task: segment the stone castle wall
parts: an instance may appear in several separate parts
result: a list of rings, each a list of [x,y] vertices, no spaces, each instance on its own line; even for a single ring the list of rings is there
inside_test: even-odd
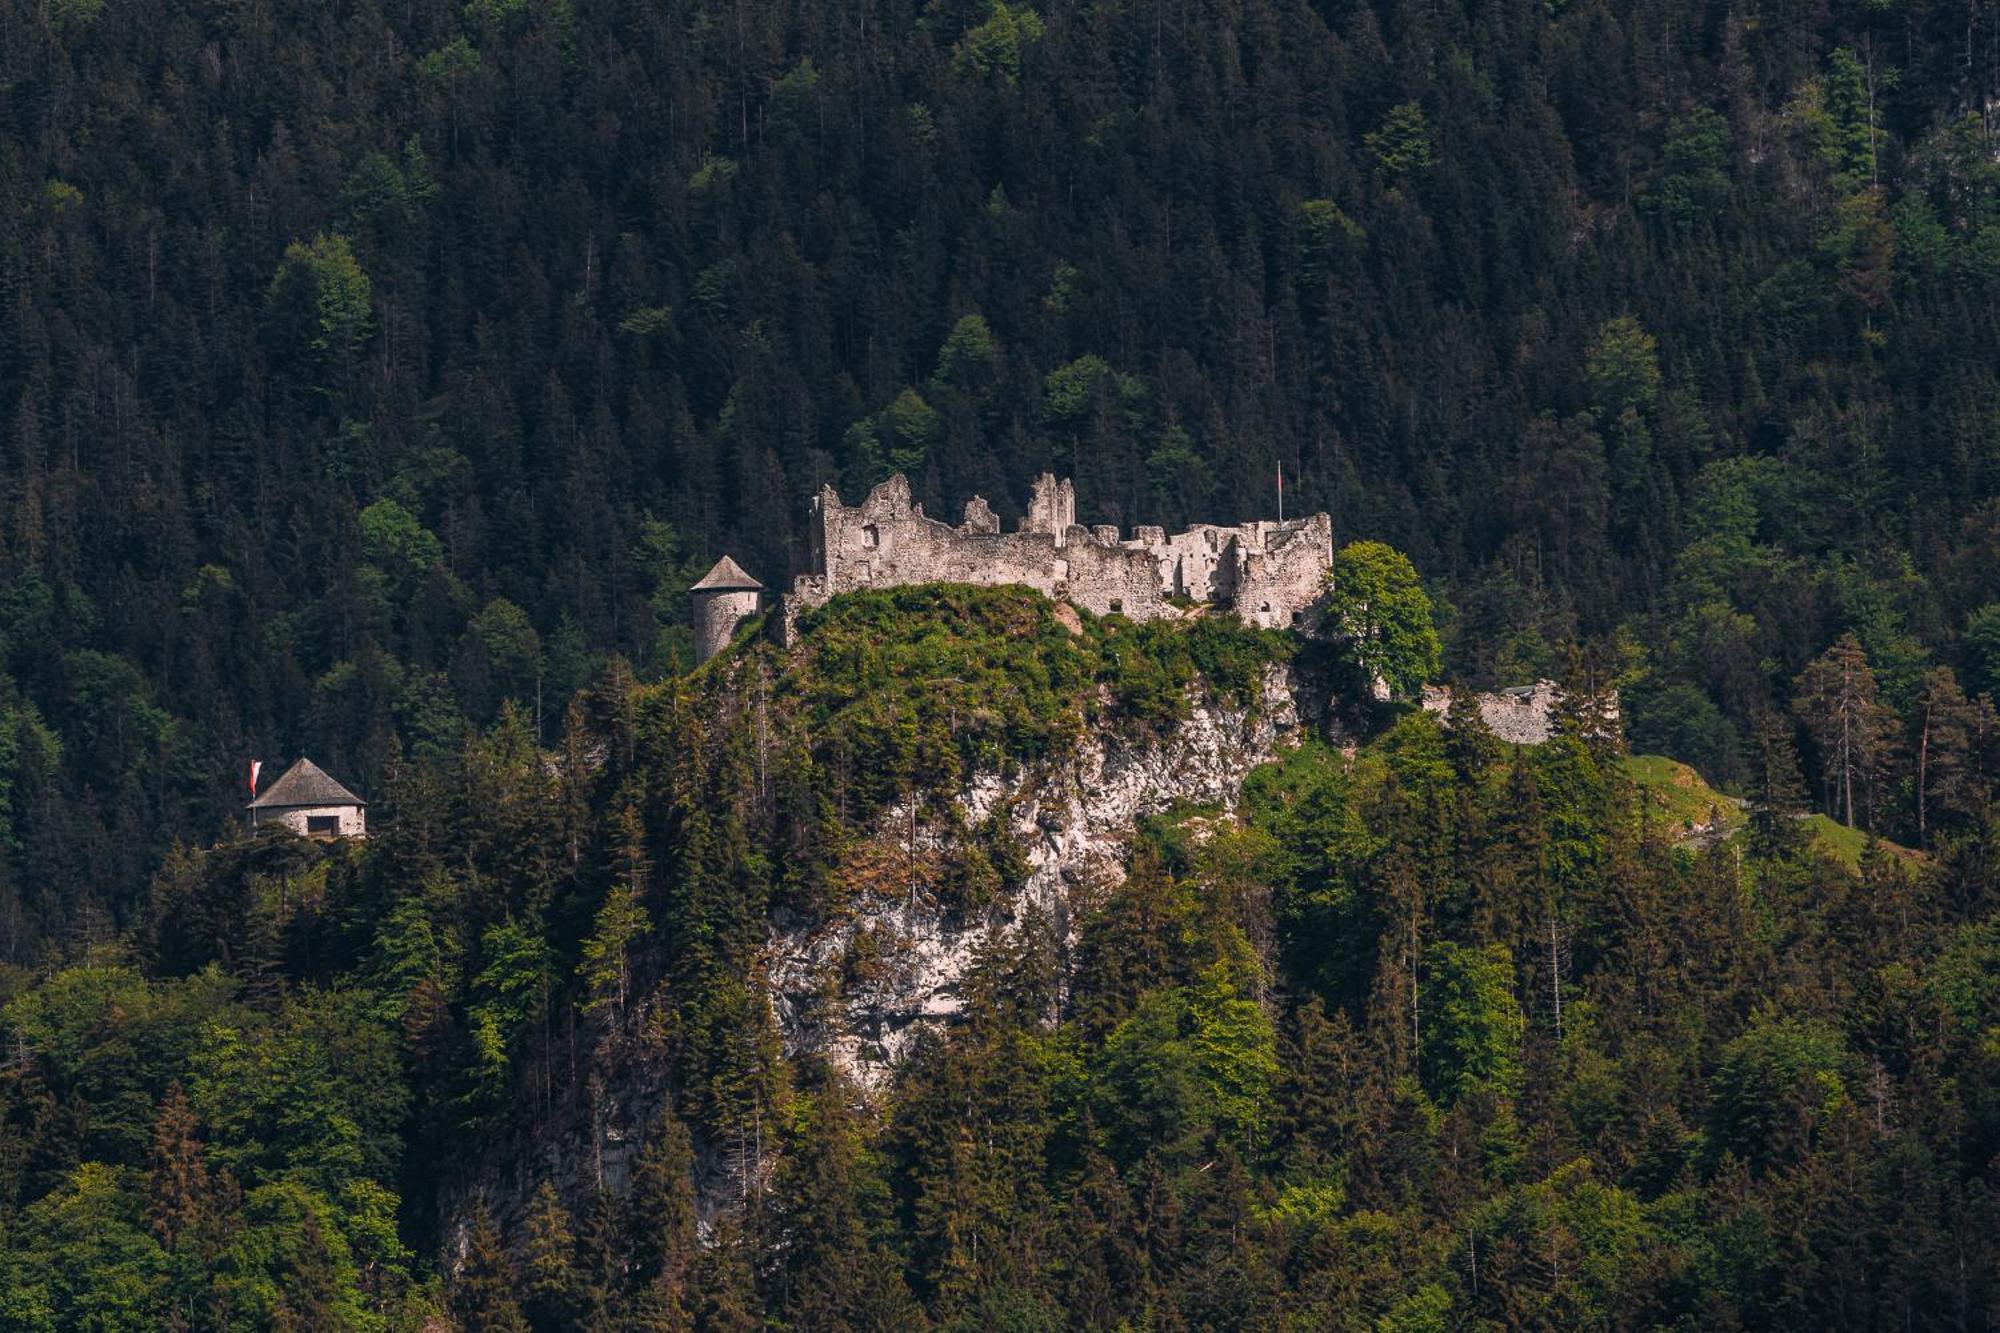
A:
[[[1557,713],[1563,701],[1564,690],[1556,681],[1544,679],[1532,684],[1473,694],[1483,723],[1500,740],[1516,744],[1538,745],[1547,741],[1554,732]],[[1453,696],[1450,686],[1434,684],[1423,687],[1421,707],[1443,719],[1448,715]],[[1591,729],[1608,730],[1616,726],[1620,707],[1615,692],[1605,696],[1600,704],[1604,726]]]
[[[1076,524],[1073,483],[1045,474],[1036,481],[1020,530],[1005,533],[985,500],[974,496],[957,527],[926,516],[900,474],[876,486],[859,506],[847,506],[830,486],[814,499],[810,531],[810,572],[799,577],[782,601],[779,633],[789,643],[800,614],[842,593],[867,588],[938,582],[1023,585],[1101,615],[1119,613],[1141,621],[1175,613],[1174,598],[1233,609],[1244,621],[1267,628],[1313,628],[1332,554],[1331,518],[1324,513],[1284,523],[1262,521],[1234,526],[1201,525],[1170,537],[1161,527],[1139,527],[1129,539],[1109,525],[1086,528]]]

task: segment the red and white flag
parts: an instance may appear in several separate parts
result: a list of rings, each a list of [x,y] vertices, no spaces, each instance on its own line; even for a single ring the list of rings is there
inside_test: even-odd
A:
[[[250,762],[249,777],[249,794],[254,798],[256,794],[258,780],[261,768],[261,761],[254,760]]]

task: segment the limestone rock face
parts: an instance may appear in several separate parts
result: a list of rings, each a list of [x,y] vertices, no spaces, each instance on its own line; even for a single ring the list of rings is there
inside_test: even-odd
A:
[[[1068,945],[1093,904],[1123,877],[1136,821],[1181,803],[1232,808],[1247,774],[1305,736],[1335,730],[1340,704],[1290,666],[1267,669],[1254,707],[1193,696],[1186,720],[1146,736],[1111,727],[1090,727],[1067,754],[1007,772],[976,772],[954,798],[955,818],[920,813],[914,832],[908,803],[884,811],[856,854],[872,865],[871,885],[828,920],[773,919],[763,973],[788,1056],[821,1055],[844,1070],[865,1093],[879,1092],[925,1030],[941,1030],[962,1007],[962,990],[983,944],[1018,932],[1025,917],[1039,913]],[[661,1015],[637,999],[621,1022],[573,1030],[572,1086],[553,1111],[517,1122],[438,1200],[447,1224],[447,1263],[462,1253],[474,1199],[507,1224],[517,1223],[539,1182],[550,1179],[569,1206],[580,1211],[598,1191],[624,1192],[639,1143],[672,1088],[669,1064],[652,1033]],[[956,916],[936,893],[938,863],[994,815],[1023,854],[1027,873],[980,912]],[[704,1224],[768,1178],[776,1163],[775,1131],[730,1142],[695,1140],[698,1207]],[[871,966],[854,968],[855,949],[866,940]]]
[[[821,1053],[865,1088],[880,1087],[926,1027],[946,1023],[961,1008],[963,983],[983,944],[1017,930],[1030,910],[1039,912],[1068,943],[1091,904],[1122,879],[1135,822],[1178,803],[1233,807],[1246,774],[1297,740],[1301,732],[1301,708],[1288,668],[1268,669],[1256,706],[1225,705],[1205,696],[1195,699],[1189,718],[1164,736],[1139,738],[1093,731],[1064,759],[1008,776],[977,774],[957,796],[958,821],[913,821],[908,804],[885,812],[871,841],[884,862],[909,866],[892,888],[864,895],[833,923],[776,923],[770,942],[770,986],[789,1054]],[[958,919],[934,898],[926,869],[947,846],[999,811],[1030,869],[1019,889],[970,919]],[[864,941],[872,962],[859,982],[848,960]]]

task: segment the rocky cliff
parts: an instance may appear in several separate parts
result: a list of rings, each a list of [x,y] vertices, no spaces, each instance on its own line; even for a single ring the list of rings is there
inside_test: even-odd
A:
[[[1038,912],[1065,942],[1091,901],[1122,878],[1136,821],[1177,805],[1231,807],[1246,775],[1297,737],[1303,716],[1318,716],[1314,702],[1302,703],[1289,666],[1268,667],[1254,702],[1222,703],[1197,686],[1186,721],[1163,736],[1093,730],[1064,757],[1008,776],[976,773],[944,815],[903,802],[886,810],[856,856],[892,868],[836,920],[814,923],[778,921],[771,936],[770,987],[789,1055],[821,1054],[866,1088],[881,1084],[924,1026],[947,1022],[960,1008],[960,985],[983,946]],[[956,837],[997,817],[1026,858],[1026,879],[984,911],[968,917],[942,906],[933,891],[934,871]],[[862,970],[852,965],[858,951],[869,960]]]
[[[555,1013],[540,1065],[523,1072],[524,1095],[477,1165],[439,1200],[459,1244],[474,1196],[506,1222],[546,1179],[577,1209],[602,1190],[620,1194],[656,1113],[672,1103],[694,1131],[703,1215],[767,1181],[787,1082],[803,1066],[824,1059],[867,1095],[882,1091],[922,1033],[948,1027],[981,949],[1039,920],[1062,952],[1095,901],[1123,878],[1138,821],[1176,807],[1228,812],[1248,774],[1310,731],[1334,728],[1333,689],[1277,636],[1221,620],[1149,625],[1084,617],[1023,590],[942,587],[843,600],[791,649],[756,643],[718,660],[697,679],[638,690],[602,745],[605,790],[649,791],[650,930],[634,942],[630,1005]],[[729,967],[759,990],[722,1043],[742,1042],[775,1081],[716,1115],[712,1063],[700,1085],[686,1081],[716,1031],[689,1017],[689,991],[675,987],[696,933],[689,920],[753,921]],[[976,894],[965,891],[967,856],[981,866]],[[753,1033],[767,1000],[770,1028]]]

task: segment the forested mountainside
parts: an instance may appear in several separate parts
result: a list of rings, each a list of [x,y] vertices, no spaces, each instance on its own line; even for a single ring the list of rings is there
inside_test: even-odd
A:
[[[915,588],[836,599],[788,653],[752,640],[694,675],[580,694],[545,754],[518,709],[441,764],[406,767],[369,842],[311,843],[277,830],[175,857],[155,882],[139,935],[35,980],[13,975],[0,1017],[0,1328],[499,1330],[1991,1327],[2000,1322],[2000,914],[1987,853],[1971,840],[1933,856],[1842,841],[1781,770],[1746,816],[1687,776],[1623,754],[1606,698],[1573,692],[1547,744],[1499,745],[1465,698],[1449,714],[1341,703],[1342,655],[1215,619],[1137,625],[1076,615],[1020,589]],[[1123,772],[1202,728],[1243,738],[1185,783],[1222,778],[1226,805],[1156,799],[1127,824],[1115,867],[1076,855],[1059,798],[1078,755]],[[936,939],[957,942],[948,1003],[911,1030],[894,1068],[852,1078],[874,997]]]
[[[0,0],[0,1329],[1991,1327],[2000,1323],[2000,819],[2000,15],[1987,0],[1100,0],[658,0]],[[1009,520],[1041,470],[1073,475],[1084,523],[1269,518],[1281,467],[1287,511],[1333,514],[1347,598],[1318,644],[1202,616],[1136,626],[1006,590],[929,587],[836,599],[788,650],[754,637],[694,669],[685,589],[725,550],[774,587],[799,563],[806,497],[904,472],[933,513],[980,492]],[[303,754],[370,798],[370,841],[329,844],[239,831],[245,761]],[[1568,700],[1547,745],[1497,745],[1464,697],[1444,720],[1409,703],[1441,671],[1475,688],[1560,676]]]
[[[1009,515],[1041,468],[1074,474],[1085,522],[1268,516],[1282,463],[1294,511],[1330,509],[1341,538],[1378,537],[1410,552],[1435,585],[1455,672],[1478,684],[1547,675],[1579,639],[1617,660],[1634,735],[1743,790],[1765,714],[1785,715],[1799,670],[1851,630],[1904,714],[1939,664],[1975,696],[2000,672],[1996,282],[2000,284],[2000,17],[1982,0],[1719,4],[1718,0],[1247,0],[1212,3],[473,1],[5,0],[0,13],[0,775],[4,956],[25,963],[131,925],[149,876],[177,837],[202,842],[235,807],[245,757],[308,753],[369,796],[518,699],[552,742],[567,698],[616,655],[653,680],[687,659],[683,587],[725,548],[773,586],[790,572],[806,495],[904,470],[935,513],[978,490]],[[1900,796],[1863,817],[1915,821]]]

